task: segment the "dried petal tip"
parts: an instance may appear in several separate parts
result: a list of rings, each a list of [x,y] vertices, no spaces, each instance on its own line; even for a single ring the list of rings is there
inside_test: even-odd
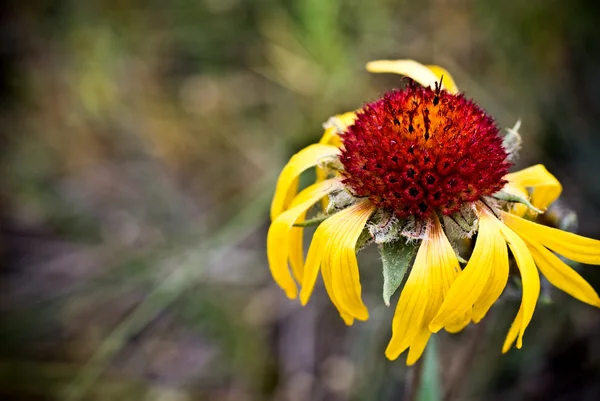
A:
[[[419,86],[411,81],[405,90],[388,92],[383,98],[366,106],[343,137],[344,147],[341,154],[341,161],[344,167],[344,183],[352,189],[356,196],[369,198],[376,206],[393,211],[399,217],[415,216],[425,218],[435,211],[448,215],[458,211],[462,205],[499,191],[505,183],[503,177],[508,171],[507,154],[502,145],[502,140],[494,120],[480,108],[461,94],[455,95],[439,88],[432,89]]]

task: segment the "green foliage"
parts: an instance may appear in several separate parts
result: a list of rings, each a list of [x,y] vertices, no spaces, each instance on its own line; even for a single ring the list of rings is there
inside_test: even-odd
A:
[[[380,246],[381,257],[383,264],[383,275],[384,279],[383,290],[383,299],[386,306],[390,306],[390,300],[393,295],[400,286],[406,273],[417,250],[417,246],[406,242],[402,239],[397,241],[385,243]]]

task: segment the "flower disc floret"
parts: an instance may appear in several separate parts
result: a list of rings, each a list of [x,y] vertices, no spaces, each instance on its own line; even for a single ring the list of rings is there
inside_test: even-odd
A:
[[[451,94],[439,88],[434,89],[417,85],[411,81],[405,90],[389,92],[380,99],[367,105],[358,115],[354,125],[350,126],[343,137],[343,147],[340,159],[343,165],[344,182],[357,197],[367,197],[378,207],[393,211],[400,218],[411,216],[425,218],[436,212],[447,215],[458,211],[463,205],[499,191],[506,184],[502,177],[507,174],[509,165],[499,132],[494,120],[485,111],[461,94]]]

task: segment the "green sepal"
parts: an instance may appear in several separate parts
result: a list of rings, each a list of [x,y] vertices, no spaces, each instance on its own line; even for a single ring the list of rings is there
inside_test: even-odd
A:
[[[468,260],[464,259],[460,254],[458,247],[457,248],[456,244],[451,243],[452,247],[459,262],[459,263],[466,264],[468,263]]]
[[[338,211],[346,208],[354,204],[357,200],[352,194],[345,190],[343,190],[329,195],[329,204],[324,212],[327,214],[331,214]]]
[[[477,220],[474,216],[471,220],[467,214],[467,218],[461,213],[455,213],[448,217],[450,217],[458,227],[466,233],[469,237],[476,231],[477,227]]]
[[[509,156],[509,160],[514,160],[522,146],[522,140],[521,136],[518,131],[519,131],[522,121],[518,120],[513,128],[507,128],[505,134],[503,138],[503,146],[505,150]]]
[[[418,248],[417,244],[412,243],[408,243],[401,239],[397,241],[385,243],[379,246],[383,264],[383,276],[384,280],[383,289],[383,299],[386,306],[390,306],[390,300],[393,295],[400,286]]]
[[[509,202],[514,202],[523,204],[529,208],[537,213],[543,213],[543,211],[533,206],[529,201],[529,200],[524,197],[511,193],[502,190],[492,195],[493,198]]]
[[[373,239],[368,229],[365,227],[360,234],[355,247],[356,251],[357,252],[361,251],[373,242]]]
[[[320,224],[322,222],[333,215],[329,214],[323,214],[315,217],[311,219],[296,223],[293,224],[294,227],[308,227]]]
[[[400,234],[401,223],[399,222],[397,218],[390,214],[385,212],[384,212],[378,217],[380,217],[379,221],[375,224],[369,226],[369,230],[372,237],[375,243],[380,244],[388,243],[397,241]]]

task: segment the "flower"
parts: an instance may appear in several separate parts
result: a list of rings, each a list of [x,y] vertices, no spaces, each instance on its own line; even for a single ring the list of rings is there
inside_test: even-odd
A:
[[[392,91],[358,111],[335,116],[326,123],[322,139],[293,156],[280,174],[271,208],[271,224],[267,238],[267,254],[273,278],[290,299],[299,296],[303,306],[308,302],[320,270],[328,295],[347,325],[369,318],[368,310],[362,300],[356,249],[370,241],[378,242],[383,252],[390,247],[406,254],[406,264],[412,260],[410,249],[418,249],[398,301],[392,325],[392,336],[385,355],[392,360],[408,349],[407,365],[415,363],[422,354],[431,334],[443,328],[449,332],[458,332],[471,322],[478,323],[502,294],[509,277],[509,248],[518,267],[522,284],[522,303],[504,344],[503,352],[508,351],[514,342],[521,348],[524,331],[531,320],[540,292],[539,270],[554,286],[591,305],[600,307],[600,299],[592,287],[552,251],[574,261],[600,265],[600,241],[541,225],[532,220],[558,198],[562,189],[560,183],[541,164],[513,173],[507,173],[520,142],[516,127],[502,135],[495,122],[486,112],[459,92],[450,74],[440,66],[425,66],[411,60],[369,62],[367,69],[372,72],[391,72],[411,77],[405,89]],[[478,233],[468,262],[458,256],[457,243]],[[317,174],[317,182],[298,193],[298,180],[303,171],[314,167]],[[305,260],[303,253],[303,226],[319,222]],[[306,221],[307,211],[320,202],[325,214]]]

